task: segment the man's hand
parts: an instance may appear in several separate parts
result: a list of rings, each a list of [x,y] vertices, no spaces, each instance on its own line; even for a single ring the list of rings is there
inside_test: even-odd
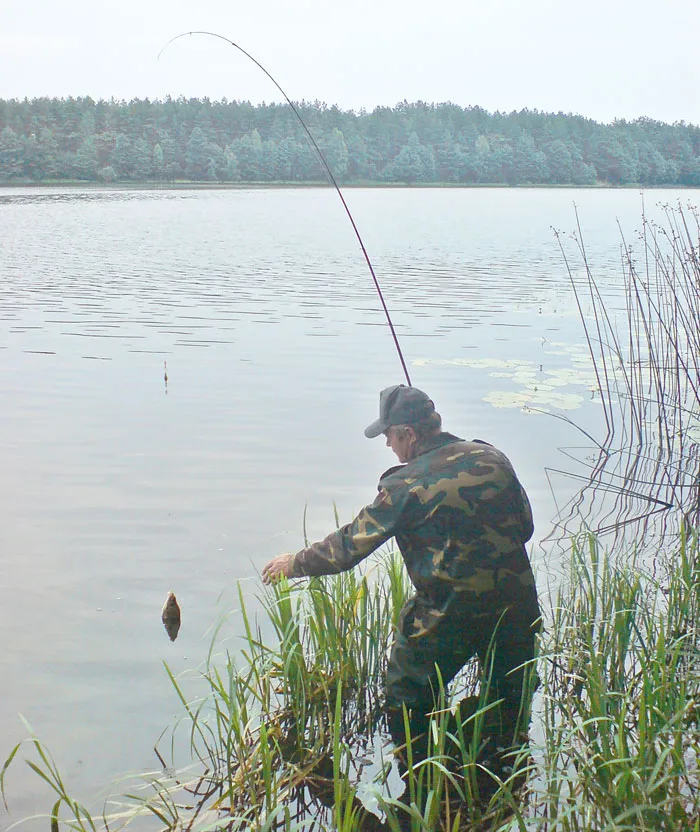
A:
[[[267,563],[262,570],[262,579],[264,584],[268,585],[276,581],[282,576],[291,577],[294,563],[295,554],[287,553],[278,556]]]

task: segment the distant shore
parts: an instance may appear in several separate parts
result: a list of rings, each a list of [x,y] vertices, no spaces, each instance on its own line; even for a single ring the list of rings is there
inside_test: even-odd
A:
[[[165,182],[142,181],[101,183],[76,180],[23,181],[19,180],[0,181],[0,188],[52,188],[65,187],[88,190],[214,190],[273,189],[287,188],[292,189],[334,188],[330,182],[321,180],[315,181],[225,182],[194,181],[188,180]],[[630,183],[615,185],[604,182],[585,185],[563,184],[528,184],[486,183],[421,182],[404,183],[368,181],[339,182],[340,189],[354,188],[379,189],[525,189],[550,190],[582,189],[591,190],[699,190],[700,186],[688,185],[644,185],[637,183]]]
[[[684,123],[666,124],[646,118],[602,124],[580,116],[525,110],[508,113],[490,113],[478,107],[410,102],[359,113],[302,101],[294,111],[287,104],[254,106],[247,102],[214,102],[204,99],[101,101],[85,98],[0,101],[0,181],[8,183],[90,183],[139,187],[139,183],[162,183],[163,187],[181,187],[183,182],[201,187],[317,187],[333,177],[348,187],[676,187],[700,187],[700,127]]]

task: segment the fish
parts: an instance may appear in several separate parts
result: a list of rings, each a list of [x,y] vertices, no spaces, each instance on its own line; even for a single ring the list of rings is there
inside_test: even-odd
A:
[[[179,631],[181,623],[181,611],[175,594],[171,591],[168,595],[162,609],[162,613],[161,618],[165,629],[171,641],[175,641]]]

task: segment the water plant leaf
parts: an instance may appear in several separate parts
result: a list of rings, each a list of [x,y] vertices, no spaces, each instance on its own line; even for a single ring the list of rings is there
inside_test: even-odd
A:
[[[54,805],[51,812],[50,825],[50,832],[59,832],[59,812],[62,801],[63,802],[61,798],[58,799]]]
[[[482,369],[494,368],[503,369],[530,366],[534,365],[533,361],[522,359],[503,359],[491,358],[469,359],[460,358],[448,359],[435,359],[425,358],[423,359],[416,359],[411,363],[415,366],[425,366],[429,365],[436,366],[461,366]]]
[[[531,401],[531,397],[527,393],[499,391],[495,391],[484,396],[484,400],[496,407],[503,408],[521,408],[526,405]]]
[[[6,811],[8,808],[5,791],[5,775],[18,751],[22,744],[23,743],[18,743],[11,751],[6,759],[0,772],[0,794],[2,794],[3,801]]]

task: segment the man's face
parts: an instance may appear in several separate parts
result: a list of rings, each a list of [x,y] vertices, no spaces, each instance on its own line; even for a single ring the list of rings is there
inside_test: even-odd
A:
[[[416,441],[415,433],[412,428],[405,426],[390,426],[384,433],[386,440],[386,445],[391,448],[398,458],[400,463],[405,463],[411,460],[414,456]]]

